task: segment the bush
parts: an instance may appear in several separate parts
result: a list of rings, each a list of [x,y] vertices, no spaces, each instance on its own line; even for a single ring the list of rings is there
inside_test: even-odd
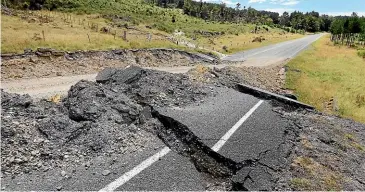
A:
[[[358,50],[358,54],[357,52],[358,56],[359,56],[363,58],[365,58],[365,50]]]
[[[222,49],[226,52],[228,52],[228,47],[227,46],[223,46]]]

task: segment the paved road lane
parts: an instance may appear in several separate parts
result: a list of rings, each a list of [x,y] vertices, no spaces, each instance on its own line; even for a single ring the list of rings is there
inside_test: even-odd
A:
[[[171,108],[159,109],[163,114],[168,115],[188,126],[191,131],[200,138],[207,145],[211,147],[219,141],[222,136],[230,130],[232,126],[236,124],[259,100],[251,96],[240,93],[230,89],[220,88],[220,93],[217,97],[208,99],[203,105],[192,105],[181,108]],[[261,153],[278,148],[283,141],[283,132],[287,126],[287,122],[281,120],[279,116],[272,112],[270,103],[265,102],[257,108],[237,130],[226,142],[218,153],[230,158],[238,162],[248,159],[254,159],[259,157]],[[207,182],[203,174],[200,173],[188,159],[174,152],[173,151],[132,179],[116,189],[117,190],[205,190]],[[277,159],[272,159],[275,163],[281,161]],[[253,188],[258,186],[250,185]],[[256,171],[260,171],[259,167]],[[270,176],[267,180],[271,179]]]
[[[273,45],[268,46],[250,50],[237,53],[222,58],[222,60],[229,61],[244,61],[244,66],[257,66],[255,67],[267,66],[273,64],[282,62],[286,60],[294,57],[303,50],[307,48],[309,45],[324,35],[322,34],[317,34],[315,35],[311,35],[298,39],[280,43]]]

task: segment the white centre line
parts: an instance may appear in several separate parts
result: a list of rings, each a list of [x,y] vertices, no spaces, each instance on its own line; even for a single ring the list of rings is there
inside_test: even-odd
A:
[[[135,176],[167,154],[171,151],[168,147],[164,147],[162,150],[145,160],[131,170],[127,172],[105,187],[98,191],[113,191],[127,182]],[[248,111],[230,130],[212,147],[212,150],[216,151],[216,152],[223,147],[223,146],[227,141],[242,124],[250,117],[253,113],[263,102],[263,100],[260,100],[257,104]]]
[[[263,102],[263,100],[260,100],[257,104],[246,113],[231,129],[212,147],[212,150],[216,152],[219,151],[228,140],[240,126],[249,118],[252,114]]]

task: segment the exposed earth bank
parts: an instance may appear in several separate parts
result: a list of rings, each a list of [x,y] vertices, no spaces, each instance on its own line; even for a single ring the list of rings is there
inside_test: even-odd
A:
[[[216,96],[216,87],[228,87],[233,88],[236,83],[246,83],[280,93],[284,91],[280,88],[282,68],[272,69],[271,75],[279,76],[271,81],[263,80],[260,72],[249,72],[244,69],[237,70],[233,68],[211,69],[200,66],[186,74],[173,74],[134,67],[123,69],[108,68],[99,73],[95,82],[82,81],[71,87],[67,96],[59,102],[51,102],[46,100],[34,101],[27,95],[10,94],[2,91],[1,141],[2,177],[8,181],[21,175],[42,175],[55,168],[61,169],[77,165],[88,167],[91,159],[110,156],[116,154],[127,156],[143,148],[148,148],[156,139],[160,139],[168,146],[180,154],[189,155],[181,151],[197,151],[198,156],[190,157],[198,171],[210,175],[214,183],[221,182],[219,190],[260,190],[260,188],[249,188],[251,181],[244,176],[236,175],[241,170],[253,168],[258,165],[260,161],[248,159],[242,163],[228,159],[210,150],[184,125],[180,125],[178,130],[167,126],[166,122],[179,123],[150,110],[156,107],[174,107],[197,103],[204,104],[205,98]],[[349,120],[316,112],[284,105],[274,101],[268,101],[274,106],[274,111],[293,124],[285,142],[292,144],[292,149],[288,153],[281,169],[269,168],[272,173],[272,190],[365,190],[364,148],[365,144],[365,125]],[[190,135],[191,140],[178,137],[183,133]],[[71,176],[61,171],[60,179]],[[216,190],[207,185],[206,189]],[[33,182],[44,182],[40,180]]]
[[[96,73],[105,68],[110,67],[117,67],[122,68],[131,65],[143,67],[163,67],[186,66],[192,66],[200,64],[209,64],[213,65],[219,62],[215,56],[210,56],[198,53],[193,53],[172,49],[147,49],[125,50],[99,51],[83,51],[69,52],[59,51],[49,48],[39,48],[36,50],[25,50],[25,54],[3,54],[1,57],[2,61],[1,80],[47,77],[80,75]]]

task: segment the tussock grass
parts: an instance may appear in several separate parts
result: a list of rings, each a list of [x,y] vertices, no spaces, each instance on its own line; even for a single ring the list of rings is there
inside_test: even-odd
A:
[[[300,156],[294,159],[291,168],[296,170],[298,175],[300,172],[300,177],[294,177],[290,182],[291,187],[295,190],[327,190],[325,191],[333,190],[337,191],[342,189],[341,185],[343,181],[343,176],[339,173],[330,169],[330,168],[323,165],[317,162],[313,158]]]
[[[365,60],[357,55],[357,50],[343,46],[335,46],[330,41],[329,36],[325,36],[314,43],[312,48],[304,52],[289,62],[287,65],[289,69],[286,80],[286,88],[294,90],[300,101],[313,105],[318,109],[322,111],[326,111],[326,105],[333,97],[338,107],[337,111],[331,111],[332,113],[356,120],[365,124],[365,95]]]

